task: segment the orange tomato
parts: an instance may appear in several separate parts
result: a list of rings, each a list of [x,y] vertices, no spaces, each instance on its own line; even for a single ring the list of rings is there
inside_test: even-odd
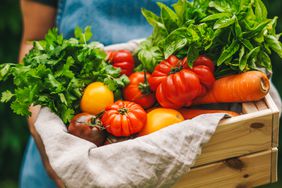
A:
[[[141,136],[149,134],[159,130],[163,128],[173,124],[178,123],[184,120],[184,119],[180,112],[177,111],[173,109],[163,108],[156,108],[152,110],[148,110],[147,118],[147,122],[144,128],[140,131],[138,135]]]
[[[83,93],[83,94],[80,105],[82,112],[90,113],[91,114],[96,115],[101,112],[105,110],[106,106],[112,105],[114,102],[114,95],[113,93],[107,86],[100,82],[93,82],[86,87]]]

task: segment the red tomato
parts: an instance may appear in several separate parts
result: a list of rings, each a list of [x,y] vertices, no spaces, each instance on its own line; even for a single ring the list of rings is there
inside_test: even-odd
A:
[[[162,81],[162,83],[158,86],[156,94],[156,97],[161,106],[167,108],[172,108],[177,109],[182,107],[186,105],[187,106],[191,105],[192,101],[193,100],[201,94],[201,86],[200,81],[196,74],[190,70],[188,69],[184,69],[179,72],[170,75]]]
[[[192,70],[196,73],[200,80],[201,84],[203,84],[207,89],[211,89],[211,88],[213,85],[215,81],[215,78],[209,67],[208,67],[204,65],[196,65],[198,66],[194,66]]]
[[[212,61],[212,60],[204,55],[202,55],[198,57],[195,61],[193,65],[193,66],[204,65],[208,67],[213,74],[215,69],[213,62]]]
[[[198,58],[198,63],[205,63],[208,65],[197,65],[192,69],[189,68],[187,62],[187,58],[180,60],[175,56],[171,56],[166,60],[162,61],[161,63],[156,66],[149,81],[152,90],[156,90],[156,97],[158,101],[162,107],[179,109],[183,106],[190,106],[195,98],[202,96],[206,94],[207,90],[211,88],[215,80],[212,72],[210,68],[214,68],[212,62],[208,62],[209,59],[203,56]]]
[[[95,144],[95,145],[100,146],[104,143],[106,137],[104,129],[106,129],[101,125],[101,121],[93,115],[86,113],[80,113],[73,117],[68,128],[69,133],[89,141]]]
[[[162,81],[170,74],[177,71],[182,69],[182,68],[187,65],[183,64],[183,61],[179,60],[176,56],[173,55],[168,58],[169,59],[164,60],[156,66],[152,74],[152,77],[148,79],[150,86],[153,91],[157,90],[157,88]]]
[[[144,108],[146,109],[151,107],[155,102],[155,97],[153,93],[151,91],[149,85],[147,81],[151,76],[149,73],[146,73],[146,81],[144,72],[136,72],[132,74],[129,76],[130,84],[125,87],[123,91],[123,95],[125,100],[134,102],[140,105]]]
[[[115,136],[129,136],[134,134],[142,130],[146,123],[147,117],[147,115],[143,108],[139,105],[133,102],[119,100],[112,105],[107,107],[106,108],[101,120],[103,124],[108,132]]]
[[[120,50],[116,51],[108,51],[107,54],[107,59],[114,67],[122,69],[121,70],[121,74],[125,74],[128,76],[133,72],[135,61],[134,63],[134,59],[130,51],[126,50]]]

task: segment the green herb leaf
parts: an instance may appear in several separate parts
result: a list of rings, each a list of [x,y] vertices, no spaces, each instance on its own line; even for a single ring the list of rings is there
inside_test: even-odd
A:
[[[219,13],[210,15],[201,20],[201,22],[206,22],[220,19],[224,18],[228,18],[229,16],[229,19],[232,15],[229,13],[223,12],[225,13]]]
[[[177,29],[179,21],[178,17],[174,11],[169,8],[169,7],[162,3],[159,2],[157,3],[158,5],[161,9],[161,17],[162,21],[165,26],[166,30],[169,32],[174,31],[172,30]]]
[[[270,35],[269,35],[267,36],[266,37],[266,42],[268,46],[280,56],[281,59],[282,57],[282,45],[280,41],[274,36]]]
[[[217,21],[214,26],[213,28],[216,29],[220,29],[225,28],[229,26],[234,24],[236,19],[236,16],[231,17],[233,18],[223,18]]]
[[[261,0],[255,0],[255,14],[257,18],[259,21],[263,20],[267,18],[267,10],[265,6]]]
[[[15,94],[11,93],[12,92],[8,90],[6,91],[5,91],[2,93],[1,102],[7,102],[11,100],[11,99],[14,95]]]
[[[227,49],[224,49],[219,58],[217,62],[218,67],[219,66],[225,61],[231,57],[238,51],[240,47],[239,43],[235,40],[233,40],[233,41],[230,45],[225,48]]]

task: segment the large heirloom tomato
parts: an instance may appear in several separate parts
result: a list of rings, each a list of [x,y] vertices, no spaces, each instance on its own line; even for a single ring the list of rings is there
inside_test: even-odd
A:
[[[196,74],[190,70],[186,69],[184,69],[179,72],[172,74],[169,75],[158,87],[156,93],[156,97],[158,101],[162,107],[178,109],[185,105],[189,106],[190,105],[192,104],[192,100],[193,100],[200,95],[201,91],[201,86],[200,81]]]
[[[158,64],[155,68],[149,81],[152,90],[156,90],[156,97],[158,101],[162,107],[179,109],[183,106],[190,106],[193,100],[198,97],[204,95],[212,86],[215,80],[214,76],[212,72],[214,68],[211,60],[207,61],[209,59],[204,56],[200,56],[196,61],[197,65],[192,68],[193,69],[189,68],[187,62],[187,57],[181,60],[176,57],[172,55],[167,59]]]
[[[195,61],[193,64],[193,66],[204,65],[208,67],[212,73],[214,73],[214,69],[215,69],[214,65],[211,59],[204,55],[200,55]]]
[[[139,105],[133,102],[119,100],[112,105],[106,108],[101,120],[103,125],[109,133],[110,133],[115,136],[129,136],[138,132],[143,128],[146,123],[147,117],[147,115],[143,108]]]
[[[128,77],[133,71],[135,62],[133,57],[130,51],[126,50],[119,50],[117,51],[107,51],[107,61],[109,61],[114,67],[122,69],[121,70],[121,74],[126,74]]]
[[[104,143],[106,136],[104,128],[101,124],[100,120],[95,116],[87,113],[80,113],[73,117],[68,128],[68,132],[74,135],[89,141],[97,145],[97,146],[101,146]]]
[[[136,72],[132,74],[129,76],[130,84],[125,87],[123,91],[123,95],[125,100],[134,102],[140,105],[144,108],[146,109],[151,107],[155,102],[155,97],[151,90],[150,91],[150,87],[147,81],[151,76],[149,73],[140,72]]]
[[[157,88],[162,81],[165,80],[168,75],[174,72],[177,72],[177,70],[181,70],[184,66],[187,66],[180,60],[175,56],[171,55],[168,59],[164,60],[159,64],[156,66],[152,74],[151,78],[148,79],[150,86],[153,91],[156,91],[157,89]]]

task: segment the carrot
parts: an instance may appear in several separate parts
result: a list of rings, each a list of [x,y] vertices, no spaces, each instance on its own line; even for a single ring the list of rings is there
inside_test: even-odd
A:
[[[203,109],[196,109],[180,108],[182,109],[177,110],[181,113],[185,120],[187,119],[191,119],[195,117],[203,114],[218,113],[225,113],[230,116],[232,117],[240,115],[237,112],[225,110],[219,110]]]
[[[216,80],[212,88],[206,95],[195,100],[193,103],[194,104],[222,103],[257,101],[261,99],[269,92],[270,86],[269,80],[266,75],[262,72],[258,71],[251,71],[243,73],[234,75],[227,76]]]

